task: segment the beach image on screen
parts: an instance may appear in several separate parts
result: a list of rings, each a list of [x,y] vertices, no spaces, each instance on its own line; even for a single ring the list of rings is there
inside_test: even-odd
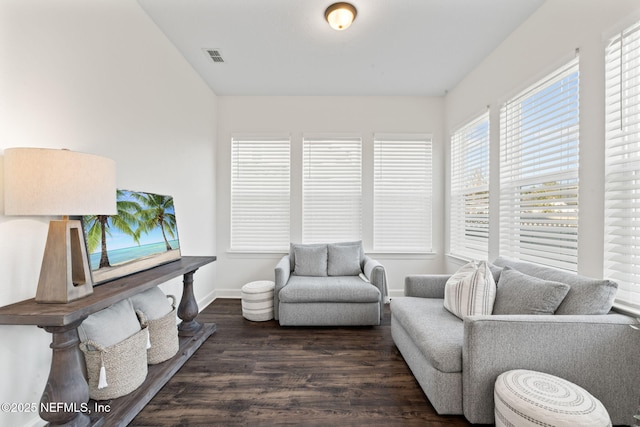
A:
[[[83,217],[84,230],[94,283],[100,283],[169,262],[180,258],[180,249],[174,205],[172,196],[125,190],[117,190],[117,215],[88,215]]]

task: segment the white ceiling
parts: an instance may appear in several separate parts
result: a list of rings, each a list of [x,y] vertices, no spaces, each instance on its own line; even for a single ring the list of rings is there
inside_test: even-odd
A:
[[[137,0],[142,7],[214,91],[217,95],[357,95],[414,95],[441,96],[451,89],[545,1],[543,0],[351,0],[359,13],[352,26],[345,31],[336,31],[330,28],[324,19],[324,10],[334,1],[328,0]],[[225,63],[214,63],[202,49],[219,48]]]

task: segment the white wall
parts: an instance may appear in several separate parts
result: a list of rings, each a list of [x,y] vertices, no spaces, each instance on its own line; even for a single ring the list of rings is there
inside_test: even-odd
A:
[[[183,255],[212,255],[216,253],[215,173],[216,97],[137,4],[130,0],[89,1],[79,0],[3,0],[0,5],[0,149],[19,146],[66,148],[110,157],[117,162],[117,185],[122,188],[151,191],[174,196],[180,238]],[[49,334],[33,326],[0,326],[0,402],[38,403],[48,375],[51,356]],[[23,218],[0,215],[0,306],[35,296],[49,218]],[[214,296],[216,263],[201,268],[195,276],[195,294],[202,309]],[[0,412],[0,425],[27,425],[38,422],[37,413],[16,414]],[[181,297],[182,282],[177,279],[162,286],[165,291]]]
[[[369,253],[385,265],[391,296],[402,295],[404,276],[409,273],[437,272],[442,270],[443,237],[442,230],[442,204],[444,187],[441,179],[443,160],[442,126],[443,122],[443,99],[420,97],[244,97],[222,96],[218,98],[218,173],[217,177],[218,211],[218,279],[217,296],[230,297],[239,297],[242,285],[252,280],[267,279],[273,280],[275,264],[283,254],[241,254],[228,252],[230,239],[230,155],[231,138],[234,133],[284,133],[292,136],[292,219],[291,240],[299,243],[301,235],[301,169],[302,137],[304,133],[356,133],[363,137],[363,209],[371,211],[372,204],[373,133],[409,133],[429,133],[433,135],[434,165],[433,221],[434,225],[433,247],[435,254],[423,256],[406,256]],[[366,250],[372,246],[372,225],[365,214],[363,226],[363,241]]]
[[[579,252],[578,271],[587,276],[602,277],[604,230],[603,206],[604,206],[604,51],[609,36],[640,18],[640,3],[636,0],[547,0],[527,21],[516,30],[448,95],[445,101],[446,133],[448,138],[451,131],[491,106],[491,175],[490,179],[491,211],[495,213],[498,209],[499,179],[499,109],[502,103],[537,80],[574,57],[575,50],[579,48],[580,62],[580,187]],[[492,215],[490,226],[490,260],[498,255],[499,224],[497,215]],[[454,271],[461,263],[447,257],[446,262],[449,271]],[[445,175],[448,181],[450,152],[448,144],[445,155]]]

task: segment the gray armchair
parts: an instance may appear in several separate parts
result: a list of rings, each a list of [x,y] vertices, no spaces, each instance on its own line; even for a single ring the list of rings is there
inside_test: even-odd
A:
[[[345,242],[341,243],[302,245],[292,244],[290,253],[284,256],[275,267],[274,317],[282,326],[326,326],[349,325],[379,325],[384,313],[383,309],[387,294],[385,271],[381,264],[364,254],[361,242]]]

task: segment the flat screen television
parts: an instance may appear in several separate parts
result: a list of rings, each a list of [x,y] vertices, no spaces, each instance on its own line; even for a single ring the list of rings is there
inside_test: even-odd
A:
[[[117,215],[86,215],[82,219],[89,260],[94,284],[99,284],[180,259],[181,255],[173,197],[153,193],[118,189],[117,194]]]

